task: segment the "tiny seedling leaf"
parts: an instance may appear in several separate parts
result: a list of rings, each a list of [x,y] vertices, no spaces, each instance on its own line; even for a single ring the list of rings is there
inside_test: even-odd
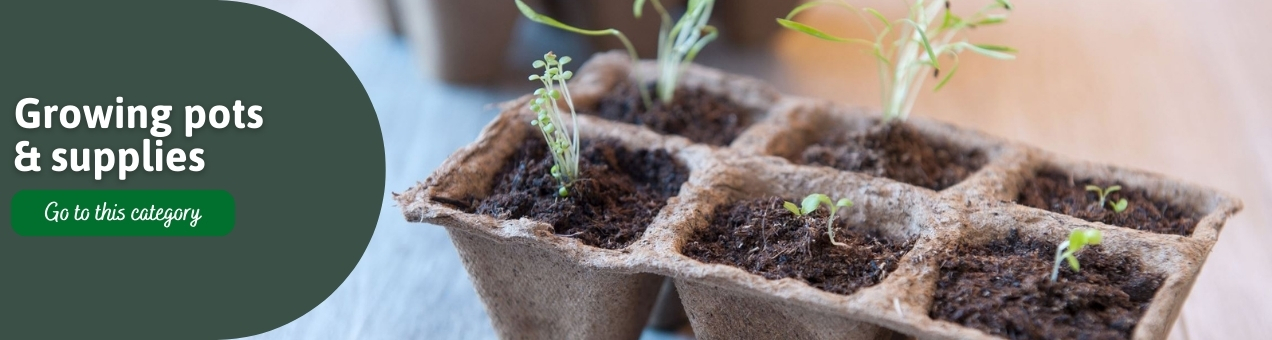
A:
[[[642,17],[645,0],[635,0],[633,6],[633,13],[635,18],[639,19]]]
[[[876,10],[872,8],[865,8],[864,10],[868,13],[875,17],[879,20],[884,24],[886,28],[891,29],[891,23],[886,17]]]
[[[592,36],[607,35],[615,34],[613,30],[588,30],[570,26],[548,16],[537,13],[528,5],[521,0],[514,0],[521,13],[528,19],[534,22],[547,25],[568,31],[580,34]]]
[[[786,201],[784,205],[786,209],[791,211],[797,215],[807,215],[819,208],[821,204],[825,204],[829,211],[826,221],[826,231],[832,244],[839,246],[848,246],[836,240],[835,239],[835,230],[834,225],[836,214],[840,208],[851,206],[853,204],[848,198],[842,198],[836,201],[832,201],[830,197],[824,194],[813,193],[803,198],[802,209],[796,209],[793,203]]]
[[[1127,199],[1123,198],[1118,201],[1114,203],[1111,202],[1113,210],[1118,213],[1125,211],[1128,206],[1128,202]]]
[[[713,41],[718,37],[718,30],[713,26],[708,25],[702,28],[705,33],[701,39],[691,47],[691,48],[685,55],[683,62],[688,63],[692,62],[696,57],[697,54],[709,43]]]
[[[1083,232],[1086,243],[1094,245],[1102,243],[1102,232],[1096,229],[1085,229]]]
[[[919,35],[921,40],[921,44],[924,48],[930,60],[930,65],[935,68],[939,68],[938,60],[934,51],[931,45],[924,28],[916,22],[907,20],[915,29],[915,32]]]
[[[1085,190],[1097,193],[1099,199],[1098,206],[1103,207],[1109,195],[1114,192],[1122,189],[1121,185],[1114,185],[1103,189],[1094,185],[1087,185]],[[1107,201],[1111,208],[1116,212],[1120,213],[1126,209],[1128,204],[1126,199],[1124,198],[1117,201]]]
[[[959,63],[955,62],[954,64],[941,81],[935,86],[933,92],[938,91],[945,86],[950,79],[955,75],[959,67]]]
[[[805,215],[809,214],[815,211],[820,205],[824,201],[829,201],[829,199],[826,195],[822,194],[812,194],[806,197],[805,197],[801,204],[802,212]]]
[[[992,15],[973,23],[973,25],[980,26],[985,26],[1003,23],[1006,21],[1006,17],[999,15]]]
[[[1096,229],[1074,229],[1069,236],[1069,253],[1075,253],[1088,245],[1098,244],[1102,242],[1102,233]]]
[[[941,29],[946,29],[951,28],[963,22],[962,18],[954,14],[947,9],[943,18]]]
[[[967,44],[968,49],[976,53],[989,57],[997,59],[1008,60],[1015,59],[1015,56],[1009,53],[1014,53],[1017,51],[1012,48],[1004,46],[981,44]]]
[[[777,22],[784,27],[824,40],[836,42],[846,42],[873,45],[873,42],[862,39],[846,38],[835,36],[815,28],[795,21],[779,18],[778,17]]]
[[[1050,279],[1054,283],[1057,279],[1062,259],[1066,260],[1071,268],[1075,271],[1079,271],[1080,267],[1075,254],[1089,244],[1100,244],[1102,241],[1102,232],[1096,229],[1074,229],[1069,235],[1068,240],[1058,245]]]
[[[793,212],[792,213],[797,216],[802,216],[803,214],[799,207],[794,204],[794,203],[787,201],[783,205],[786,210]]]
[[[1082,249],[1087,243],[1087,234],[1079,230],[1074,230],[1069,237],[1069,248],[1068,253],[1073,253]]]

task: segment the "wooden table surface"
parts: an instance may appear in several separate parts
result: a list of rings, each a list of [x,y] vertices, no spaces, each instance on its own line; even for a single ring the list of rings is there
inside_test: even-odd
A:
[[[1229,221],[1190,296],[1171,339],[1247,339],[1270,338],[1261,326],[1272,319],[1272,194],[1272,118],[1267,109],[1272,103],[1272,49],[1264,35],[1272,26],[1262,15],[1272,13],[1272,1],[1123,0],[1119,1],[1019,1],[1007,25],[973,30],[971,41],[1009,45],[1020,50],[1017,61],[997,61],[968,54],[958,74],[940,93],[923,93],[913,113],[1029,143],[1071,157],[1155,171],[1234,194],[1244,201],[1246,209]],[[532,87],[517,82],[483,87],[452,86],[419,77],[402,41],[390,38],[373,2],[352,0],[307,1],[254,1],[297,19],[327,39],[345,56],[364,83],[381,118],[389,159],[387,191],[398,191],[423,178],[450,152],[471,140],[494,113],[482,105],[516,96]],[[297,321],[262,336],[266,338],[467,338],[492,336],[489,325],[450,245],[438,228],[404,223],[387,201],[374,239],[352,276],[326,302]],[[873,62],[855,46],[833,44],[786,31],[767,48],[744,50],[723,45],[708,47],[701,59],[704,64],[768,79],[788,93],[829,99],[848,104],[878,107],[878,91]],[[811,11],[800,19],[841,35],[868,36],[865,26],[846,12],[831,9]],[[895,0],[851,1],[880,9],[886,14],[900,14],[905,5]],[[983,1],[957,0],[953,5],[956,11],[975,10]],[[558,46],[522,43],[522,50],[562,49]],[[519,75],[526,68],[513,61]]]

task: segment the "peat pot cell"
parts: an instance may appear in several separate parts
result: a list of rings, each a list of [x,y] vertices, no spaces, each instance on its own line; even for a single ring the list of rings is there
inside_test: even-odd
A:
[[[682,136],[694,142],[717,146],[727,146],[754,122],[755,114],[727,97],[696,88],[677,87],[671,104],[663,102],[657,98],[655,87],[651,84],[649,89],[655,105],[651,111],[646,109],[639,91],[635,87],[622,82],[598,101],[595,109],[584,113],[596,115],[609,120],[644,126],[658,133]]]
[[[873,124],[863,130],[840,129],[825,132],[820,139],[807,147],[791,161],[803,164],[827,166],[841,170],[859,172],[878,177],[883,177],[934,190],[939,191],[957,184],[978,170],[987,163],[987,157],[983,151],[929,138],[908,123],[889,123],[885,124]]]
[[[1063,263],[1057,282],[1050,281],[1057,243],[1021,235],[1017,230],[1012,230],[1003,237],[978,246],[965,244],[944,254],[930,316],[981,330],[988,333],[1014,339],[1129,339],[1138,322],[1148,308],[1155,293],[1162,283],[1165,276],[1146,272],[1138,259],[1108,252],[1097,245],[1080,250],[1076,255],[1080,263],[1080,271],[1076,272]]]
[[[1016,199],[1017,203],[1032,207],[1072,216],[1093,222],[1163,234],[1170,234],[1186,236],[1191,235],[1201,217],[1189,207],[1176,205],[1152,197],[1144,190],[1113,181],[1075,178],[1061,171],[1048,168],[1040,171],[1035,176],[1024,183]],[[1107,194],[1104,204],[1100,205],[1100,197],[1098,192],[1087,190],[1087,185],[1094,185],[1104,189],[1113,185],[1120,185],[1121,189]],[[1121,212],[1115,212],[1110,205],[1122,199],[1127,199],[1126,209]]]
[[[739,201],[717,209],[708,227],[696,230],[681,250],[684,254],[701,262],[730,265],[773,280],[788,278],[798,279],[814,287],[828,292],[847,295],[880,282],[897,267],[902,256],[913,246],[915,236],[891,237],[877,226],[845,222],[843,218],[835,218],[835,240],[844,245],[836,245],[831,242],[826,229],[829,212],[824,206],[807,216],[797,216],[782,206],[784,200],[774,197]],[[841,210],[836,217],[847,215]]]
[[[560,197],[558,193],[559,185],[549,172],[553,165],[546,142],[538,134],[530,134],[495,177],[491,195],[475,203],[469,212],[490,215],[500,219],[516,219],[524,217],[552,225],[556,234],[577,239],[588,245],[608,249],[624,248],[638,239],[670,197],[675,196],[688,177],[688,170],[664,150],[631,150],[612,140],[582,140],[580,151],[580,178],[570,185],[568,197]]]

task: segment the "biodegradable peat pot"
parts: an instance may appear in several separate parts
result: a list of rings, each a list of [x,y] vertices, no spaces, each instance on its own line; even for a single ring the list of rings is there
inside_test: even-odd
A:
[[[534,139],[526,97],[503,105],[504,112],[479,135],[478,141],[456,152],[426,181],[395,196],[407,219],[447,227],[500,335],[508,338],[638,338],[664,277],[672,278],[698,338],[884,339],[898,333],[922,338],[1030,337],[1029,306],[1003,305],[1006,315],[979,312],[958,304],[973,297],[958,287],[977,287],[975,264],[960,259],[985,259],[996,264],[995,252],[976,253],[1002,244],[1035,244],[1035,249],[1059,242],[1074,228],[1097,228],[1104,232],[1104,243],[1077,256],[1083,261],[1110,260],[1131,266],[1150,280],[1113,284],[1112,295],[1129,296],[1138,304],[1114,319],[1097,319],[1109,334],[1137,339],[1165,338],[1226,219],[1241,209],[1239,200],[1207,189],[1148,173],[1066,159],[1037,149],[923,119],[881,129],[876,115],[822,101],[782,96],[758,81],[691,65],[681,86],[687,102],[707,101],[707,104],[670,105],[670,112],[706,108],[733,112],[705,124],[720,124],[734,130],[723,138],[672,123],[645,120],[629,110],[635,94],[631,80],[642,74],[647,82],[654,72],[652,62],[633,67],[620,52],[597,55],[578,71],[572,86],[584,140],[615,140],[629,150],[662,150],[689,174],[643,230],[612,250],[590,245],[586,233],[563,233],[558,225],[475,213],[474,203],[499,194],[491,192],[520,147]],[[845,235],[859,232],[896,246],[871,263],[842,259],[846,267],[869,271],[853,284],[840,284],[843,273],[823,272],[816,279],[786,276],[780,267],[729,262],[703,256],[700,250],[724,244],[736,248],[741,259],[750,251],[768,252],[767,244],[720,241],[710,231],[749,235],[744,229],[759,229],[766,238],[768,214],[758,224],[721,217],[735,212],[769,214],[764,209],[733,209],[735,204],[795,200],[813,192],[849,198],[857,204],[838,214]],[[1087,198],[1064,190],[1089,183],[1123,185],[1135,217],[1151,213],[1179,217],[1164,225],[1163,233],[1115,226],[1129,221],[1080,202],[1073,206],[1057,205],[1046,197],[1059,195],[1061,202]],[[913,165],[921,170],[901,169],[906,160],[835,143],[875,143],[869,138],[837,138],[836,136],[901,136],[903,141],[920,141],[918,150],[945,165]],[[1079,273],[1064,270],[1061,288],[1087,284],[1084,280],[1118,277],[1098,261]],[[1040,284],[1033,267],[1021,267],[1017,279],[1022,287]],[[1051,315],[1046,327],[1063,327],[1066,319],[1085,316]],[[826,236],[810,222],[807,235],[812,239]],[[1002,268],[1012,273],[1010,264],[1030,261],[1002,261]],[[609,117],[641,124],[626,124],[605,119]],[[1018,293],[1009,289],[986,296]]]
[[[490,195],[494,179],[521,145],[540,135],[528,123],[532,116],[526,105],[528,97],[502,105],[505,111],[483,131],[477,142],[456,152],[428,180],[396,197],[408,219],[446,226],[499,332],[503,337],[534,338],[638,338],[664,279],[645,267],[653,243],[639,234],[634,242],[618,249],[602,249],[567,236],[555,235],[553,226],[525,218],[505,220],[474,213],[471,204]],[[615,139],[630,149],[665,150],[689,171],[677,197],[670,198],[647,228],[655,229],[683,218],[679,201],[718,166],[713,160],[712,147],[696,144],[683,137],[660,135],[646,128],[612,122],[590,115],[578,116],[583,140]],[[762,120],[777,94],[756,80],[733,76],[694,66],[687,71],[690,76],[685,83],[712,96],[735,102],[733,115],[744,116],[747,122]],[[594,112],[607,106],[599,101],[624,102],[630,99],[614,88],[629,84],[630,65],[622,53],[600,54],[581,69],[570,89],[581,112]],[[653,67],[647,67],[646,73],[653,74]]]
[[[468,212],[466,200],[490,195],[492,181],[516,148],[528,138],[539,138],[527,123],[532,117],[522,104],[504,113],[483,131],[479,142],[463,149],[442,165],[433,177],[396,197],[409,221],[424,221],[446,227],[500,335],[505,338],[636,339],[644,324],[664,278],[636,266],[646,256],[649,241],[642,238],[619,250],[603,249],[585,244],[577,239],[555,235],[553,226],[528,219],[498,220],[492,217]],[[631,127],[580,117],[585,139],[608,138],[618,140],[626,146],[666,150],[689,169],[690,179],[680,187],[682,191],[692,187],[708,163],[701,159],[708,153],[700,146],[689,147],[689,143],[665,140],[657,135]],[[671,222],[675,215],[664,212],[654,219],[651,228]],[[675,206],[676,197],[667,203]]]

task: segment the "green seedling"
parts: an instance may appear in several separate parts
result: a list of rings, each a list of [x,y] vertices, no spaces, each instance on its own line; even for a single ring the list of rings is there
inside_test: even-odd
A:
[[[537,69],[543,68],[543,74],[531,74],[528,80],[541,82],[543,87],[534,91],[535,97],[530,105],[531,110],[536,113],[536,118],[530,124],[538,127],[548,144],[554,163],[550,173],[559,183],[558,195],[564,197],[569,195],[568,187],[579,177],[579,137],[577,127],[577,117],[570,93],[567,86],[567,81],[572,78],[573,73],[562,68],[571,61],[570,57],[564,56],[559,59],[554,53],[548,51],[543,60],[535,60],[532,65]],[[559,102],[563,100],[568,108],[571,121],[567,128]]]
[[[1005,23],[1006,13],[1013,8],[1007,0],[996,0],[967,18],[951,14],[949,0],[913,0],[907,19],[889,20],[873,8],[858,9],[843,0],[831,1],[813,1],[794,8],[786,17],[777,19],[778,23],[784,27],[818,38],[834,42],[860,44],[870,47],[870,52],[877,62],[880,81],[884,122],[908,117],[927,74],[939,79],[934,91],[942,88],[958,70],[960,52],[967,50],[996,59],[1014,59],[1014,49],[1004,46],[970,43],[965,40],[955,41],[956,35],[966,29]],[[821,5],[830,5],[844,8],[856,13],[868,26],[875,36],[873,40],[839,37],[794,20],[796,14]],[[952,59],[952,64],[941,64],[938,59],[947,56]],[[893,41],[887,41],[894,32],[898,34]],[[875,22],[879,23],[883,27],[876,27]]]
[[[718,37],[717,28],[707,24],[714,6],[715,0],[689,0],[686,11],[673,26],[670,14],[662,5],[659,0],[651,0],[652,5],[661,17],[657,62],[659,67],[659,78],[656,86],[661,100],[665,103],[670,103],[674,98],[674,91],[680,75],[686,67],[706,45]],[[634,17],[641,18],[645,0],[635,0],[633,8]]]
[[[1107,201],[1113,210],[1118,213],[1122,212],[1127,208],[1128,204],[1127,199],[1123,198],[1115,202],[1106,200],[1107,196],[1116,191],[1122,190],[1120,185],[1114,185],[1103,189],[1095,185],[1086,185],[1086,191],[1091,191],[1096,192],[1099,198],[1099,206],[1103,207]]]
[[[1062,259],[1067,261],[1069,265],[1075,272],[1080,270],[1079,263],[1074,254],[1088,245],[1096,245],[1102,243],[1102,234],[1099,230],[1093,229],[1075,229],[1070,234],[1067,240],[1063,242],[1058,246],[1051,276],[1051,282],[1057,281],[1060,266]]]
[[[689,0],[684,14],[673,24],[670,14],[659,0],[650,1],[661,18],[657,60],[659,77],[656,86],[660,100],[669,104],[674,98],[674,91],[680,76],[684,69],[706,45],[718,37],[718,30],[707,23],[714,7],[715,0]],[[536,12],[521,0],[514,1],[523,15],[532,21],[575,33],[592,36],[613,35],[622,42],[633,62],[640,60],[636,50],[628,38],[617,29],[588,30],[571,26]],[[644,104],[648,107],[653,107],[651,95],[643,85],[644,81],[637,72],[636,79]],[[635,0],[633,6],[633,15],[637,18],[642,17],[645,0]]]
[[[797,216],[807,216],[819,208],[823,204],[827,206],[830,212],[827,221],[827,229],[831,243],[838,246],[848,246],[835,240],[834,233],[834,219],[837,212],[840,208],[845,208],[853,206],[853,202],[846,198],[842,198],[837,201],[833,202],[830,197],[824,194],[810,194],[803,199],[800,206],[796,206],[793,202],[788,201],[784,202],[784,208],[790,211]]]
[[[623,44],[627,51],[630,59],[634,62],[639,60],[636,49],[625,35],[620,31],[614,28],[595,30],[583,29],[568,25],[545,15],[539,14],[521,0],[514,0],[516,5],[522,14],[531,21],[575,33],[590,36],[601,36],[610,35],[616,37]],[[652,100],[647,90],[642,87],[638,87],[641,93],[642,99],[647,107],[652,107]],[[644,82],[638,72],[635,76],[638,83],[643,84]]]

